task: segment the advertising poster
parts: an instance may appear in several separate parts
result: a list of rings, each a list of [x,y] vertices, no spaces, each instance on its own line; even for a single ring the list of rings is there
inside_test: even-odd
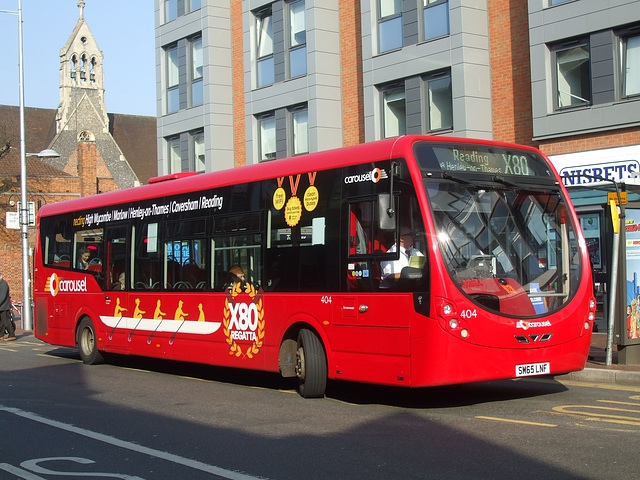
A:
[[[627,310],[626,315],[626,339],[640,339],[640,231],[640,209],[627,208],[626,211],[626,239],[627,261],[627,299],[626,306]]]
[[[579,219],[586,243],[592,268],[595,270],[602,270],[602,262],[600,228],[600,217],[598,213],[594,213],[592,214],[580,214]]]

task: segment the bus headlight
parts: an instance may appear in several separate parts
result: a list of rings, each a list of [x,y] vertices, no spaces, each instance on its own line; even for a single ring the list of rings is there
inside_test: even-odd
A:
[[[590,322],[585,322],[584,327],[585,330],[588,330],[590,326],[589,323]]]
[[[595,317],[595,316],[594,312],[589,312],[589,313],[588,317],[589,321],[593,321]]]
[[[467,338],[469,335],[469,333],[467,329],[462,329],[460,333],[462,338]]]
[[[591,309],[595,309],[596,305],[595,299],[593,298],[590,299],[589,308]]]
[[[453,309],[451,305],[449,304],[445,304],[443,307],[443,313],[446,315],[450,315],[453,311]]]
[[[453,318],[449,320],[449,325],[451,329],[456,329],[458,326],[458,320],[454,318]]]

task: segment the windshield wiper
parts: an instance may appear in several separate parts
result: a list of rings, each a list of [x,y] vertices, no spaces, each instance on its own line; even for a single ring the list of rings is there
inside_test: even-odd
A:
[[[540,185],[533,186],[522,183],[518,184],[511,181],[503,177],[495,174],[492,178],[493,182],[502,184],[503,185],[528,191],[539,193],[545,193],[545,194],[558,192],[558,188],[549,186],[549,187],[540,186]]]
[[[459,177],[451,174],[447,172],[442,172],[442,178],[445,179],[452,180],[459,183],[467,185],[474,183]]]

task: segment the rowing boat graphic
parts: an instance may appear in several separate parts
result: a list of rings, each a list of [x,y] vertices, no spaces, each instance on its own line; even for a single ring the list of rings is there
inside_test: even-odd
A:
[[[207,335],[216,332],[221,326],[221,322],[207,322],[179,320],[159,320],[140,318],[108,316],[100,316],[103,323],[114,330],[122,330],[157,332],[181,333]]]

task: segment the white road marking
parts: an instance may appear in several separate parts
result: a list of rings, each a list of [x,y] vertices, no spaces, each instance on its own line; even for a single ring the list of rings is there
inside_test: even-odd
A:
[[[136,444],[113,437],[70,425],[57,421],[45,418],[34,413],[15,408],[11,408],[0,404],[0,410],[20,417],[75,434],[79,435],[120,448],[123,448],[135,452],[178,464],[190,468],[213,474],[226,479],[233,480],[258,480],[265,477],[257,477],[233,471],[176,455],[169,452],[162,451]]]

